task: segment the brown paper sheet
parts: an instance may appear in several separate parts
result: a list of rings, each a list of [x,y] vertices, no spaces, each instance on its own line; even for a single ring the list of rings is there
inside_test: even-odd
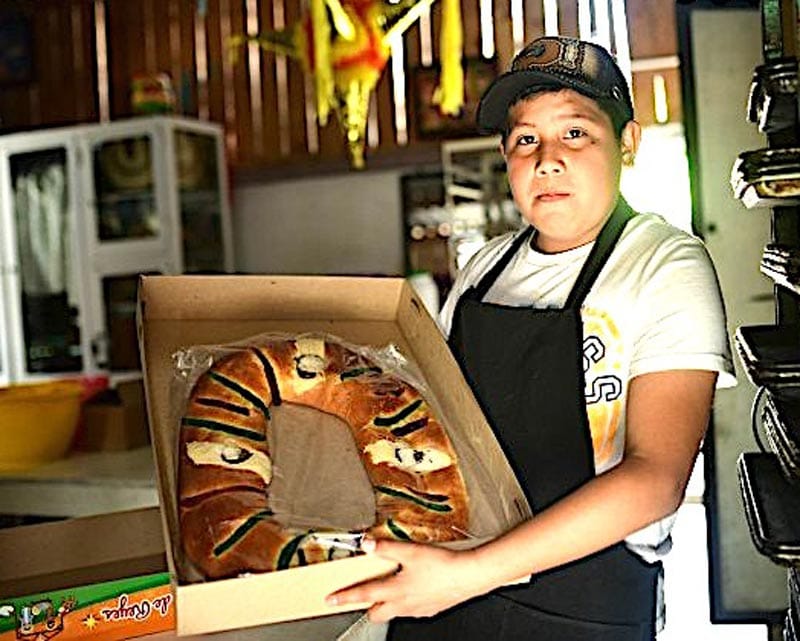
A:
[[[287,527],[339,530],[362,530],[374,525],[376,509],[374,491],[360,459],[349,426],[339,418],[311,407],[288,403],[272,408],[269,441],[273,459],[273,478],[270,487],[270,504],[278,521]]]

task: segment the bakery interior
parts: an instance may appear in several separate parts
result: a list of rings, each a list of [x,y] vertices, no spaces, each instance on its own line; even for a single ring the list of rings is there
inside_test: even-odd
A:
[[[712,424],[674,529],[674,548],[666,561],[667,626],[658,641],[698,638],[723,641],[795,639],[792,616],[800,623],[800,517],[800,446],[797,404],[776,409],[769,391],[797,388],[800,372],[800,222],[796,186],[798,156],[745,153],[798,145],[797,67],[798,9],[794,0],[461,0],[459,61],[464,72],[463,103],[447,115],[434,98],[451,45],[443,1],[367,3],[391,18],[380,28],[394,28],[390,57],[381,68],[358,69],[348,105],[323,114],[315,78],[290,35],[314,4],[307,0],[3,0],[0,4],[0,534],[74,519],[154,507],[159,503],[136,328],[137,286],[141,274],[368,276],[406,279],[434,316],[459,268],[488,239],[519,226],[495,139],[478,136],[473,124],[476,101],[493,76],[534,36],[557,33],[588,38],[613,50],[631,82],[637,117],[644,128],[642,150],[623,176],[622,192],[635,209],[655,212],[704,238],[720,274],[739,384],[717,394]],[[764,361],[741,326],[781,329]],[[789,179],[788,194],[763,194],[759,185]],[[0,547],[0,586],[11,554]],[[400,18],[397,5],[413,7]]]

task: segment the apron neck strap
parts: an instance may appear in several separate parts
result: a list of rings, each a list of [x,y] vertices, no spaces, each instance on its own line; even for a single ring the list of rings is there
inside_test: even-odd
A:
[[[575,284],[566,301],[565,308],[575,309],[580,307],[613,250],[627,223],[634,215],[633,211],[620,194],[614,210],[604,225],[597,239],[579,274]]]
[[[602,228],[589,255],[584,264],[573,288],[565,304],[565,308],[579,308],[614,248],[626,224],[635,214],[621,195],[614,210]],[[520,248],[525,243],[531,238],[534,230],[533,226],[529,226],[518,235],[496,263],[483,276],[474,288],[474,292],[478,300],[482,300],[497,278]]]
[[[497,278],[520,248],[532,235],[534,229],[530,225],[520,233],[500,258],[484,276],[480,280],[475,287],[475,293],[479,301],[482,300]]]

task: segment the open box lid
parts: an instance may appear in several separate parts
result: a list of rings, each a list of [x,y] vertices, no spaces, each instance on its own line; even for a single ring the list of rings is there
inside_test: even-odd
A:
[[[0,598],[9,598],[166,571],[165,549],[158,507],[148,508],[9,528],[0,530]]]

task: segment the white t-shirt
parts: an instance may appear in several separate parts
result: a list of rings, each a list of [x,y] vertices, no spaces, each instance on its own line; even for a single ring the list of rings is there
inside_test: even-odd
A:
[[[716,274],[707,251],[701,240],[673,227],[656,214],[637,214],[629,221],[614,250],[583,303],[581,310],[584,338],[585,397],[594,451],[595,468],[598,474],[616,466],[623,457],[625,437],[625,411],[628,382],[635,376],[650,372],[679,369],[717,370],[719,388],[735,385],[723,304]],[[525,242],[488,291],[483,301],[511,306],[532,306],[536,308],[562,308],[594,243],[556,254],[542,254]],[[440,313],[440,322],[446,335],[450,332],[454,307],[461,294],[475,283],[504,253],[520,230],[492,239],[474,255],[458,277]],[[651,563],[666,554],[670,546],[669,534],[675,514],[630,535],[626,540],[627,546]]]

